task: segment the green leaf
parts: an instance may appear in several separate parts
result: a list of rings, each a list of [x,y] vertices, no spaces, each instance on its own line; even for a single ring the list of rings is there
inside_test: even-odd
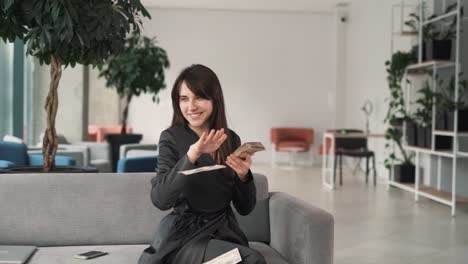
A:
[[[148,93],[152,95],[152,100],[157,103],[159,102],[158,93],[162,90],[166,88],[164,70],[169,67],[169,62],[166,51],[156,45],[156,40],[146,37],[142,37],[135,32],[126,40],[125,49],[121,52],[108,58],[105,64],[99,65],[100,77],[105,77],[107,87],[116,89],[117,93],[122,96],[138,96],[143,93]],[[114,49],[121,49],[123,45],[119,43],[115,43]]]
[[[6,0],[2,1],[4,2],[3,6],[3,10],[6,11],[11,8],[14,2],[14,0]]]

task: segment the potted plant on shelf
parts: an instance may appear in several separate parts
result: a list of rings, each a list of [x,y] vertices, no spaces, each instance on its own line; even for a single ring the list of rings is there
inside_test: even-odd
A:
[[[391,60],[386,62],[387,79],[390,95],[386,100],[388,103],[388,110],[384,122],[388,124],[385,134],[387,142],[385,146],[388,150],[390,148],[393,150],[385,160],[385,167],[394,171],[395,180],[402,182],[414,182],[415,169],[412,161],[412,155],[403,146],[403,135],[401,126],[398,125],[402,123],[411,120],[405,108],[404,94],[401,85],[402,80],[405,72],[405,68],[410,64],[415,63],[416,59],[411,52],[406,52],[398,51],[392,55]],[[399,151],[399,156],[395,152],[393,146],[397,147]]]
[[[420,14],[419,10],[421,9],[423,18],[431,19],[437,16],[434,15],[427,16],[427,7],[425,2],[422,2],[422,4],[417,6],[415,12],[409,14],[409,19],[403,23],[408,27],[409,27],[411,31],[419,34],[419,29],[421,21]],[[434,26],[433,24],[429,24],[422,27],[422,61],[426,61],[427,59],[426,53],[427,47],[426,43],[432,39],[433,32]],[[411,52],[416,59],[416,62],[419,55],[419,43],[412,47]]]
[[[154,102],[159,102],[158,93],[166,87],[164,70],[169,67],[169,60],[166,52],[163,48],[156,46],[156,39],[134,34],[126,40],[124,50],[118,54],[110,56],[104,64],[98,66],[100,72],[99,76],[106,78],[106,86],[116,90],[118,94],[124,103],[121,122],[122,127],[120,134],[107,134],[106,138],[110,145],[111,152],[112,168],[115,171],[119,155],[119,149],[122,144],[139,143],[142,138],[142,134],[126,134],[129,106],[133,97],[137,97],[143,93],[147,93],[152,94],[152,98]]]
[[[416,145],[423,148],[431,148],[432,136],[432,114],[433,102],[434,94],[430,85],[429,80],[425,80],[422,88],[417,91],[420,96],[415,102],[418,107],[414,115],[417,125],[417,141]]]
[[[456,35],[457,16],[452,16],[441,20],[438,24],[431,23],[423,25],[422,32],[423,56],[422,61],[431,60],[451,60],[452,56],[452,43]],[[421,21],[420,16],[414,12],[409,15],[410,19],[404,23],[414,31],[419,32],[419,28]],[[456,3],[447,6],[444,14],[443,15],[454,11],[458,8],[458,4]],[[417,8],[422,8],[423,17],[426,17],[427,9],[425,4],[423,3],[422,7]],[[438,16],[434,14],[427,17],[426,20],[430,20]],[[418,45],[412,49],[417,55]],[[463,16],[463,7],[461,7],[461,13]]]
[[[41,64],[51,64],[51,76],[50,87],[45,106],[47,117],[47,126],[43,141],[43,150],[44,170],[49,171],[55,169],[55,156],[58,145],[58,141],[55,126],[55,121],[58,109],[58,88],[63,66],[69,66],[73,67],[77,64],[94,65],[101,63],[110,55],[118,53],[123,49],[127,33],[134,31],[139,32],[141,25],[140,16],[151,17],[139,0],[126,1],[122,0],[98,1],[100,0],[76,1],[32,0],[14,1],[0,0],[0,37],[5,41],[23,40],[27,47],[26,53],[37,58]]]
[[[459,80],[458,91],[458,101],[455,101],[455,76],[452,76],[447,86],[444,86],[444,81],[439,81],[439,85],[440,89],[435,93],[436,113],[436,130],[443,130],[454,131],[454,112],[458,109],[458,131],[468,131],[468,122],[465,120],[468,120],[468,88],[467,81],[465,80]],[[460,79],[462,78],[462,72],[458,75]]]

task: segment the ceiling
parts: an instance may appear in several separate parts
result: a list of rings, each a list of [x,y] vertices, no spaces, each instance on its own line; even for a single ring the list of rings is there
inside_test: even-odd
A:
[[[175,8],[193,8],[216,9],[243,10],[254,10],[277,11],[293,11],[316,12],[331,12],[338,2],[343,2],[345,1],[333,0],[141,0],[144,6],[148,8],[152,7]]]

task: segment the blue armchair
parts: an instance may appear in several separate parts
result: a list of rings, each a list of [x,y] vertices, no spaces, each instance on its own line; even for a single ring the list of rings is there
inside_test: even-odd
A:
[[[5,168],[23,166],[43,166],[43,156],[40,154],[29,155],[27,152],[27,147],[25,144],[19,143],[0,141],[0,168]],[[55,161],[56,165],[63,166],[74,166],[76,161],[72,158],[64,156],[56,156]]]
[[[119,159],[117,166],[117,171],[118,173],[129,172],[155,172],[157,167],[158,156],[145,156],[143,157],[135,157],[125,158]]]

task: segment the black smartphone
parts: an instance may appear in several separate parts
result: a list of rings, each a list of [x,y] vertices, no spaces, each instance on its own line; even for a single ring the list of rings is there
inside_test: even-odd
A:
[[[91,259],[96,258],[100,256],[106,255],[108,254],[107,252],[97,251],[90,251],[86,252],[83,253],[79,254],[78,254],[72,257],[79,259]]]

